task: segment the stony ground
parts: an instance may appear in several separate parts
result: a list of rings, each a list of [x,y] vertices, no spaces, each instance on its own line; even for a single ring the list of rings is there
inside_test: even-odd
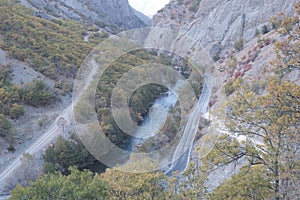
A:
[[[42,135],[49,125],[53,123],[56,118],[66,106],[70,105],[72,100],[70,95],[62,96],[59,91],[56,91],[58,100],[56,102],[49,106],[40,107],[36,108],[31,106],[24,105],[25,111],[25,115],[17,120],[11,120],[11,121],[15,128],[16,132],[16,139],[15,143],[16,153],[9,153],[7,150],[8,145],[5,141],[0,139],[0,171],[12,160],[18,155],[20,155],[26,148],[29,145],[34,141],[40,136]],[[36,80],[40,80],[44,81],[49,88],[53,89],[56,82],[35,71],[27,65],[29,64],[10,58],[10,57],[7,53],[0,49],[0,64],[5,65],[10,65],[12,70],[12,77],[14,84],[15,84],[21,87],[32,81]],[[42,126],[39,126],[38,121],[42,120],[44,122]]]

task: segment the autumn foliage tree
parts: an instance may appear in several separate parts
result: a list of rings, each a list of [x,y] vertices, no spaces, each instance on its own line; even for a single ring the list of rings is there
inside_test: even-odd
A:
[[[101,178],[108,184],[108,188],[107,192],[111,199],[120,199],[124,200],[129,199],[167,199],[168,195],[167,191],[165,191],[164,184],[166,184],[169,178],[161,172],[156,171],[152,172],[144,173],[139,173],[139,169],[144,170],[148,168],[151,169],[151,165],[152,166],[156,164],[145,158],[140,159],[136,158],[131,158],[131,161],[124,166],[118,166],[112,169],[108,169],[105,173],[101,175]],[[126,172],[126,170],[131,170],[136,169],[136,173]]]
[[[276,72],[282,75],[286,72],[296,69],[300,70],[300,28],[299,24],[300,6],[300,2],[296,2],[295,7],[296,15],[292,17],[287,17],[282,13],[278,16],[272,18],[271,20],[273,24],[278,24],[279,28],[275,30],[282,35],[284,39],[275,43],[275,47],[276,59],[271,63],[275,68]]]
[[[295,199],[299,194],[297,187],[299,186],[300,166],[299,148],[300,140],[300,86],[288,80],[285,75],[300,70],[299,64],[300,46],[299,16],[289,17],[281,15],[279,32],[283,34],[283,39],[275,44],[276,59],[271,62],[271,67],[274,71],[275,76],[271,77],[266,90],[262,93],[255,93],[248,84],[243,83],[241,87],[236,90],[227,103],[224,118],[225,132],[219,139],[215,146],[214,150],[209,153],[206,158],[208,165],[215,169],[221,166],[233,165],[241,161],[247,166],[248,172],[255,173],[261,173],[265,176],[259,176],[271,190],[271,197],[266,197],[260,196],[259,199],[272,198],[277,200],[282,199]],[[234,187],[237,191],[233,194],[228,191],[228,196],[224,195],[224,189],[226,184],[232,184],[239,175],[232,177],[229,182],[225,183],[215,191],[215,195],[220,195],[225,199],[252,199],[250,192],[254,190],[249,182],[255,183],[257,176],[252,177],[248,175],[248,182],[239,182],[240,187]],[[297,13],[299,14],[299,7],[300,3],[296,4]],[[261,185],[257,183],[254,189],[258,189]],[[244,187],[248,188],[248,192],[242,189]],[[239,196],[244,193],[244,197]]]
[[[225,125],[229,134],[222,136],[216,147],[220,160],[214,160],[215,163],[222,162],[226,165],[241,159],[245,159],[250,166],[261,165],[269,171],[268,176],[272,178],[272,188],[275,194],[276,199],[288,194],[288,190],[284,185],[294,186],[295,176],[299,171],[299,157],[298,147],[300,140],[299,134],[300,126],[300,114],[299,110],[300,100],[300,86],[287,81],[281,83],[277,80],[273,80],[268,86],[268,94],[259,96],[247,88],[240,89],[233,98],[227,105],[228,110],[226,114]],[[241,141],[238,138],[242,136],[247,139]]]
[[[87,171],[81,172],[74,168],[70,168],[70,175],[66,176],[61,174],[48,174],[40,178],[35,182],[33,182],[30,186],[26,187],[19,185],[14,189],[10,197],[11,200],[18,200],[22,199],[25,200],[30,200],[63,199],[69,200],[80,199],[106,199],[106,187],[103,181],[99,177],[99,175],[94,176],[91,172]]]
[[[250,169],[246,167],[241,169],[239,173],[234,175],[228,180],[226,180],[219,186],[210,194],[210,199],[218,200],[231,199],[272,199],[273,193],[271,183],[271,179],[265,176],[266,172],[262,166],[255,166],[250,168]]]

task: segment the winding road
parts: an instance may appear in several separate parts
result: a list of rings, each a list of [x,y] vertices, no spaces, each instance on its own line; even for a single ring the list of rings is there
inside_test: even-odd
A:
[[[39,152],[61,133],[62,128],[57,125],[57,123],[60,118],[64,118],[67,122],[71,122],[73,119],[73,105],[75,105],[78,100],[79,95],[81,94],[77,94],[76,97],[73,97],[73,103],[63,110],[62,112],[50,126],[43,135],[30,145],[26,151],[25,151],[10,163],[0,174],[0,192],[3,187],[4,187],[6,183],[6,179],[13,175],[13,172],[20,167],[21,167],[23,160],[23,155],[26,153],[33,155]],[[83,88],[82,92],[86,90],[93,79],[94,75],[97,73],[98,65],[93,59],[89,64],[90,64],[88,73],[86,74],[86,78],[87,77],[85,82],[80,82],[82,83],[81,88]]]
[[[209,75],[205,75],[205,82],[203,86],[201,95],[197,103],[193,109],[193,110],[189,115],[187,123],[184,130],[183,134],[175,151],[173,155],[173,158],[172,163],[170,167],[165,173],[166,175],[171,176],[173,172],[178,171],[178,172],[182,172],[187,168],[188,164],[189,163],[194,141],[199,125],[201,115],[202,115],[207,112],[208,108],[208,106],[211,94],[212,84],[213,78]]]
[[[175,151],[173,157],[173,161],[171,166],[166,173],[168,175],[172,174],[172,172],[177,171],[181,172],[185,170],[189,162],[196,133],[198,129],[201,115],[207,112],[208,105],[211,93],[212,79],[209,75],[205,75],[205,83],[203,87],[201,95],[197,103],[190,114],[185,128],[183,134]],[[61,127],[57,126],[57,121],[61,118],[63,118],[70,122],[73,118],[73,105],[78,101],[75,99],[72,104],[68,106],[49,128],[38,140],[31,144],[28,148],[24,153],[28,153],[32,155],[36,153],[41,151],[46,145],[61,133]],[[0,189],[5,183],[6,179],[13,175],[14,170],[21,168],[23,155],[19,155],[16,159],[9,164],[0,174]],[[98,67],[95,61],[89,64],[91,68],[87,74],[87,78],[83,88],[87,88],[93,79],[93,77],[97,72]]]

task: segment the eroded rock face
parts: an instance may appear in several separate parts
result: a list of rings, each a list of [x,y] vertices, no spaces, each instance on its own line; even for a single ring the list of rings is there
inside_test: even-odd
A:
[[[155,15],[152,20],[153,26],[177,29],[183,34],[202,44],[207,49],[212,56],[220,49],[223,49],[232,45],[238,38],[242,38],[246,41],[249,41],[255,37],[256,29],[261,31],[263,25],[267,25],[270,29],[269,18],[281,12],[291,15],[293,14],[293,5],[298,0],[212,0],[174,0]]]
[[[129,5],[128,0],[22,0],[21,3],[27,7],[31,7],[41,12],[41,11],[53,16],[63,18],[68,18],[97,25],[102,28],[106,28],[115,31],[134,28],[138,28],[150,25],[150,20],[147,20],[147,17],[142,15],[141,13],[138,13]]]

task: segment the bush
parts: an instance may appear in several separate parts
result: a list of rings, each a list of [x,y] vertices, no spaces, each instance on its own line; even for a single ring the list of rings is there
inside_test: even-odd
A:
[[[12,84],[10,66],[1,66],[0,64],[0,100],[1,98],[0,105],[0,113],[6,115],[10,114],[12,108],[14,104],[18,103],[21,101],[19,93],[19,88]]]
[[[15,147],[12,145],[10,145],[7,149],[8,151],[14,153],[15,151]]]
[[[239,39],[235,42],[234,47],[237,51],[241,51],[243,49],[244,45],[244,40],[241,38]]]
[[[224,91],[226,96],[229,96],[230,95],[235,91],[233,87],[233,81],[228,81],[224,86]]]
[[[198,0],[194,1],[193,5],[189,7],[189,9],[188,10],[192,12],[197,12],[199,8],[199,3],[200,5],[201,0]]]
[[[258,37],[260,34],[259,30],[256,28],[255,31],[255,37]]]
[[[51,173],[57,171],[58,171],[64,174],[69,174],[69,170],[68,170],[70,166],[75,166],[80,170],[87,169],[88,166],[98,161],[88,152],[88,151],[81,142],[79,138],[72,136],[75,140],[66,140],[60,136],[57,140],[56,144],[53,146],[48,148],[45,153],[45,166],[44,171],[47,173]]]
[[[24,99],[25,103],[32,106],[45,105],[52,103],[55,98],[54,94],[50,92],[43,81],[34,81],[34,82],[27,84],[27,86],[23,89],[22,94],[22,98]]]
[[[189,11],[193,12],[197,12],[198,8],[198,5],[195,4],[193,5],[190,7],[189,6]]]
[[[265,34],[269,32],[268,27],[265,25],[264,24],[261,31],[263,35],[264,34]]]
[[[213,57],[213,59],[215,62],[219,60],[220,58],[220,52],[219,51],[215,53]]]
[[[19,119],[19,116],[20,118],[23,114],[24,116],[25,111],[22,105],[18,105],[16,102],[15,105],[14,103],[11,109],[10,108],[10,112],[9,114],[12,119]]]
[[[235,69],[237,66],[237,58],[235,57],[233,58],[228,60],[226,63],[228,69]]]
[[[3,114],[0,114],[0,137],[7,138],[13,136],[14,132],[14,129],[11,123],[7,120]]]
[[[224,91],[226,96],[229,96],[236,91],[236,89],[240,86],[242,82],[242,78],[239,78],[235,80],[229,80],[224,86]]]

